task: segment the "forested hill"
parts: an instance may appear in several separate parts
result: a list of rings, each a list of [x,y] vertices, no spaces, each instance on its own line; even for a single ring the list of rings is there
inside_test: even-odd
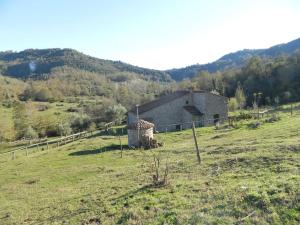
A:
[[[41,78],[50,74],[53,68],[67,66],[74,69],[83,70],[100,74],[105,76],[109,79],[119,81],[126,80],[128,76],[135,76],[139,78],[160,81],[170,81],[171,79],[169,75],[165,72],[156,70],[148,69],[135,66],[118,61],[104,60],[89,56],[72,49],[64,49],[54,48],[52,49],[30,49],[19,52],[5,51],[7,52],[0,52],[0,74],[17,78],[25,79],[29,77]]]
[[[201,65],[199,64],[192,65],[184,68],[174,69],[168,70],[165,72],[169,73],[174,80],[181,80],[185,78],[189,78],[193,77],[198,74],[202,71],[207,71],[211,73],[218,71],[223,71],[228,69],[239,68],[245,66],[248,61],[253,57],[257,56],[265,58],[275,58],[282,55],[290,55],[296,51],[300,49],[300,38],[284,44],[276,45],[267,49],[258,49],[254,50],[246,49],[232,53],[227,54],[222,57],[216,61],[211,63]]]

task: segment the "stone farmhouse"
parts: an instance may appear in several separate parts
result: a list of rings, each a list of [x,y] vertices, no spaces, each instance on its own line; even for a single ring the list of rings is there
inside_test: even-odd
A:
[[[227,98],[213,93],[202,91],[177,91],[150,102],[137,107],[128,112],[128,125],[137,121],[137,110],[138,112],[139,118],[154,123],[156,131],[170,131],[190,128],[192,126],[191,122],[194,121],[196,126],[206,126],[213,125],[217,123],[223,123],[228,118]]]

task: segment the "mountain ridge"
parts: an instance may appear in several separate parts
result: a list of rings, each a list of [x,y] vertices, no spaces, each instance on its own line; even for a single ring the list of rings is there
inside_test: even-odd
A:
[[[18,52],[7,51],[5,52],[0,52],[0,71],[3,75],[25,79],[31,77],[38,77],[44,74],[50,74],[52,69],[59,67],[68,66],[75,69],[84,70],[97,73],[109,77],[112,75],[125,75],[130,74],[140,78],[166,82],[171,81],[170,77],[166,72],[162,71],[135,66],[119,61],[101,59],[87,55],[73,49],[65,48],[64,49],[58,48],[51,48],[49,49],[28,49]]]
[[[273,58],[282,55],[289,55],[300,49],[300,38],[298,38],[289,42],[272,46],[272,47],[264,49],[245,49],[230,53],[226,54],[217,60],[213,62],[205,64],[196,64],[192,65],[182,68],[178,68],[167,70],[166,71],[173,79],[178,81],[182,80],[186,78],[191,78],[196,75],[202,71],[207,71],[211,73],[227,70],[227,69],[240,68],[243,66],[253,57]]]
[[[169,82],[173,80],[180,81],[186,78],[191,78],[203,71],[207,71],[211,73],[232,69],[243,68],[250,59],[254,57],[271,58],[278,57],[282,55],[289,55],[300,49],[300,38],[288,42],[272,46],[272,47],[264,49],[245,49],[229,53],[224,55],[217,60],[213,62],[205,64],[196,64],[181,68],[177,68],[166,70],[158,70],[145,68],[136,66],[123,62],[97,58],[85,54],[70,48],[29,49],[18,52],[8,51],[4,51],[0,52],[0,74],[16,78],[26,79],[31,77],[40,78],[46,74],[51,74],[52,69],[66,66],[81,70],[92,72],[102,75],[112,80],[121,81],[131,78],[138,78],[162,82]]]

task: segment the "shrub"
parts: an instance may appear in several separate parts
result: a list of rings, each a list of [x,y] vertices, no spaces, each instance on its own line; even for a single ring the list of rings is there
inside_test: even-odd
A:
[[[250,205],[254,207],[256,207],[263,210],[267,210],[269,208],[270,204],[270,200],[268,194],[264,192],[263,193],[259,193],[253,192],[252,193],[248,193],[244,198],[244,201]]]
[[[278,115],[274,114],[270,117],[272,118],[265,119],[265,122],[270,123],[276,122],[280,120],[281,119]]]
[[[165,164],[165,168],[162,168],[161,165],[161,159],[159,156],[155,156],[154,154],[153,161],[151,167],[152,183],[153,186],[158,187],[167,185],[169,181],[168,179],[169,169],[168,160],[166,160]]]
[[[71,107],[66,110],[68,112],[79,112],[79,110],[80,109]]]
[[[255,129],[261,126],[263,124],[261,122],[257,121],[250,123],[248,126],[251,128]]]
[[[229,111],[234,112],[238,107],[238,103],[236,99],[237,98],[230,98],[228,102],[228,105]]]
[[[72,130],[69,123],[63,123],[65,124],[60,123],[62,124],[57,125],[56,131],[60,136],[64,136],[69,135],[72,133]]]
[[[92,124],[92,120],[91,119],[88,115],[84,114],[82,115],[73,117],[73,119],[71,121],[71,125],[70,125],[72,129],[75,133],[84,131],[89,129]]]
[[[253,116],[249,113],[245,112],[240,112],[238,116],[235,118],[238,120],[242,120],[251,119],[252,117]]]
[[[28,126],[26,130],[24,132],[24,137],[26,138],[33,139],[38,137],[38,135],[36,131],[30,126]]]

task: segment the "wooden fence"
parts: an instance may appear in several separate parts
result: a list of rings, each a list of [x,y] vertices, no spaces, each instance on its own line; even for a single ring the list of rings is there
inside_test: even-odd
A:
[[[41,142],[25,146],[5,152],[0,154],[0,162],[6,161],[10,159],[14,160],[15,159],[19,156],[23,155],[27,156],[31,153],[39,151],[47,151],[52,148],[59,148],[59,147],[68,143],[73,142],[80,139],[85,138],[92,135],[98,131],[90,132],[84,131],[86,132],[81,132],[67,136],[51,140],[47,139]]]

